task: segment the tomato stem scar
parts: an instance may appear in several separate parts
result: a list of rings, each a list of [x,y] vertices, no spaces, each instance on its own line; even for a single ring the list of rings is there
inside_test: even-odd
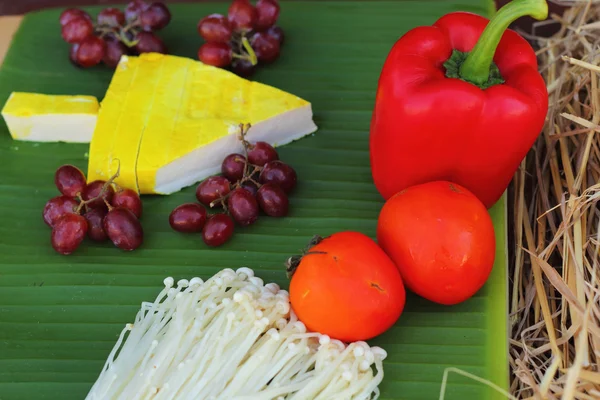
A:
[[[450,183],[449,186],[450,190],[451,190],[457,193],[461,193],[461,192],[454,184]]]
[[[370,286],[375,288],[381,292],[385,292],[386,291],[382,289],[378,284],[374,282],[370,282]]]

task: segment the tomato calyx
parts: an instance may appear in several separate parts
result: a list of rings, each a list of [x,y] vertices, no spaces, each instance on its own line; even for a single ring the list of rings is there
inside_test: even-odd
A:
[[[311,239],[306,247],[302,252],[302,254],[289,257],[285,264],[286,268],[286,273],[289,280],[292,277],[299,265],[303,257],[312,254],[326,254],[326,252],[316,251],[318,252],[311,252],[310,249],[318,244],[325,239],[318,235],[314,235]]]

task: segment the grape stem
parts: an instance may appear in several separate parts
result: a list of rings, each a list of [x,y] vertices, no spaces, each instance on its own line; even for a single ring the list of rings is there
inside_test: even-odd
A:
[[[140,39],[129,40],[126,35],[128,33],[127,32],[124,27],[119,33],[119,37],[123,44],[128,47],[131,48],[138,44],[139,40]]]
[[[250,176],[249,176],[245,178],[244,182],[249,181],[256,185],[258,190],[261,186],[263,185],[258,182],[257,182]],[[255,172],[258,168],[260,167],[256,167]]]
[[[232,48],[236,48],[238,50],[234,51],[232,49],[232,58],[239,59],[248,60],[254,67],[258,62],[257,56],[250,43],[246,37],[246,32],[238,33],[233,35],[231,40]]]
[[[246,135],[251,126],[251,123],[239,123],[240,132],[237,138],[242,142],[244,151],[244,169],[242,178],[235,183],[233,187],[234,189],[241,188],[244,183],[249,181],[256,185],[258,190],[263,185],[256,181],[251,177],[257,172],[262,171],[263,167],[252,164],[248,162],[248,149],[253,145],[248,141],[246,139]],[[226,200],[232,192],[231,190],[229,193],[213,201],[209,205],[211,208],[220,203],[226,211],[227,209],[225,203]],[[249,167],[253,167],[251,173],[249,173]],[[238,157],[235,161],[240,161]]]
[[[136,27],[140,27],[141,25],[141,21],[138,15],[136,17],[126,22],[128,23],[123,27],[123,30],[128,30]]]
[[[258,62],[256,54],[253,49],[248,40],[244,35],[241,40],[242,40],[242,44],[246,51],[247,51],[249,56],[249,60],[254,67]]]
[[[94,29],[99,33],[101,38],[113,34],[125,45],[130,48],[135,46],[140,40],[129,40],[127,37],[127,33],[132,33],[134,38],[139,31],[141,31],[141,22],[138,16],[133,19],[128,21],[126,25],[117,29],[113,28],[109,25],[105,25],[95,24]]]
[[[106,199],[107,198],[103,198],[103,200],[108,209],[108,211],[111,211],[113,208],[110,204]]]
[[[239,133],[238,139],[241,140],[245,148],[246,149],[251,146],[251,143],[246,140],[245,138],[248,132],[252,125],[249,123],[245,123],[247,124],[240,123],[239,125],[240,131],[240,135]]]
[[[244,154],[245,158],[244,163],[244,167],[243,178],[247,176],[248,170],[248,161],[247,163],[248,155],[248,148],[251,144],[245,139],[246,135],[249,130],[251,126],[250,122],[245,125],[242,123],[239,124],[240,130],[240,134],[238,138],[242,143],[244,150]]]
[[[231,192],[229,192],[229,193],[223,196],[222,196],[215,200],[210,203],[209,206],[212,208],[216,205],[220,203],[222,207],[226,210],[227,210],[226,204],[225,202],[228,197],[229,197]]]
[[[244,149],[244,171],[242,179],[236,183],[236,187],[241,187],[242,184],[248,181],[250,181],[255,184],[259,189],[262,185],[251,178],[257,172],[262,171],[263,167],[258,166],[252,164],[248,162],[248,149],[253,146],[250,142],[246,140],[246,136],[251,126],[250,122],[245,124],[240,123],[240,133],[238,139],[242,142]],[[250,174],[248,171],[249,166],[253,166],[253,170]]]
[[[115,173],[102,187],[102,188],[97,196],[93,198],[86,201],[81,198],[81,201],[76,211],[77,214],[80,214],[82,208],[85,206],[87,211],[87,204],[91,203],[97,200],[102,198],[109,208],[110,211],[111,207],[103,197],[107,190],[109,186],[113,184],[115,179],[119,176],[120,170],[120,159],[115,159],[118,163],[117,171]]]
[[[97,26],[96,29],[97,33],[99,33],[99,37],[102,38],[103,38],[111,34],[112,34],[116,33],[114,29],[112,29],[109,27],[101,26]]]

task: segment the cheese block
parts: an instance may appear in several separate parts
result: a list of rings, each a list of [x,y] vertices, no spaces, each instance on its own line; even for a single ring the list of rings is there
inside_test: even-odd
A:
[[[63,142],[90,143],[95,128],[99,107],[98,100],[92,96],[53,95],[19,92],[13,92],[10,96],[2,110],[2,115],[5,120],[12,138],[16,140],[42,142]]]
[[[313,121],[311,104],[303,99],[273,87],[241,78],[230,72],[188,58],[154,53],[146,53],[139,56],[124,56],[120,61],[101,105],[97,124],[89,151],[88,180],[107,180],[120,168],[116,181],[119,185],[133,189],[143,194],[170,194],[219,172],[222,160],[227,154],[244,151],[238,137],[240,124],[252,124],[245,138],[250,142],[265,141],[275,146],[283,145],[313,132],[317,129]]]

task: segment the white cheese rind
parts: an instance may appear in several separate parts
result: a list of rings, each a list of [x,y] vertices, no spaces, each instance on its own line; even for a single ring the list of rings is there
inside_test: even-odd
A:
[[[3,113],[9,132],[14,140],[38,142],[59,142],[82,143],[90,143],[92,138],[97,119],[97,115],[89,114],[40,114],[28,116],[16,116]]]
[[[236,125],[230,128],[232,133],[185,155],[159,169],[156,174],[156,184],[155,189],[158,194],[171,194],[220,172],[222,160],[231,153],[238,153],[243,154],[243,147],[237,136],[240,130]],[[250,142],[265,141],[276,147],[292,142],[316,131],[317,127],[313,121],[312,106],[308,105],[294,109],[253,125],[246,134],[246,139]]]

